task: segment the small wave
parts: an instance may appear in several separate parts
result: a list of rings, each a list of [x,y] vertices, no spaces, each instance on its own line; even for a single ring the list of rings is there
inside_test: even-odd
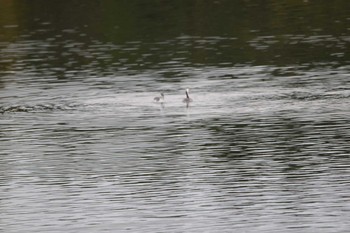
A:
[[[350,95],[346,93],[314,93],[308,92],[297,91],[288,93],[280,94],[264,94],[251,96],[247,99],[254,100],[285,100],[304,101],[313,101],[317,100],[336,99],[345,99],[350,98]]]
[[[309,101],[315,100],[332,99],[339,99],[348,98],[349,96],[344,94],[336,93],[318,93],[300,92],[294,92],[289,95],[286,97],[294,100]]]
[[[58,111],[73,110],[77,108],[77,104],[39,104],[35,105],[16,105],[0,106],[0,112],[1,114],[13,112],[41,112],[54,111]]]

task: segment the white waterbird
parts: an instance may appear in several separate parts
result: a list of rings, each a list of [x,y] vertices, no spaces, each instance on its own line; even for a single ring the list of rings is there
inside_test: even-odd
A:
[[[156,102],[163,103],[164,101],[164,95],[165,94],[161,93],[161,96],[157,97],[154,97],[154,101]]]
[[[183,99],[184,104],[185,103],[189,103],[193,101],[189,96],[189,89],[186,89],[186,98]]]

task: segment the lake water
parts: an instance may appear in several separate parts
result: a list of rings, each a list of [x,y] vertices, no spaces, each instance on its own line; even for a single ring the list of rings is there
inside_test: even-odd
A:
[[[347,232],[350,228],[350,61],[349,47],[350,43],[350,2],[345,0],[324,2],[304,1],[230,1],[220,0],[206,3],[199,1],[51,1],[37,0],[29,2],[9,0],[1,2],[0,22],[0,232],[227,232]],[[182,103],[186,88],[190,89],[191,104]],[[153,101],[163,91],[166,101],[162,104]]]

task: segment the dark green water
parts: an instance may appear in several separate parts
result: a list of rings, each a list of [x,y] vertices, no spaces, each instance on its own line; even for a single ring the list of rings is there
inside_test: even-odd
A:
[[[83,1],[5,0],[0,2],[0,232],[187,232],[347,232],[349,228],[350,208],[350,145],[350,89],[349,85],[350,1],[193,1],[154,0],[150,1]],[[188,87],[193,102],[187,104],[182,102]],[[165,101],[162,105],[152,100],[161,93],[165,93]]]

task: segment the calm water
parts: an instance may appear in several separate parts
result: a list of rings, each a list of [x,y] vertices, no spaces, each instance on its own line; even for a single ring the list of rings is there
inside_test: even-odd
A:
[[[51,1],[36,0],[29,2],[8,0],[1,2],[0,21],[0,232],[253,232],[347,232],[350,228],[350,89],[349,84],[350,2],[345,0],[324,2],[304,1],[255,1],[219,1],[204,4],[200,1]],[[188,105],[182,102],[186,88],[190,88],[190,96],[194,101]],[[165,104],[154,103],[153,98],[165,92]]]

